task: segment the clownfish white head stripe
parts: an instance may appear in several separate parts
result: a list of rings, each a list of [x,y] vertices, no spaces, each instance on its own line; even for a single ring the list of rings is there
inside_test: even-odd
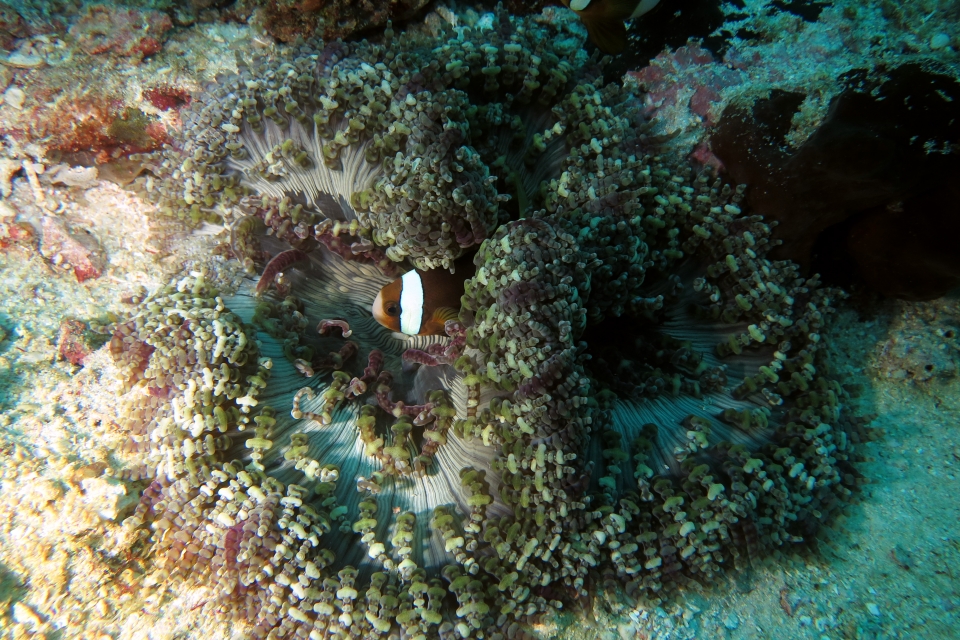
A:
[[[401,277],[400,310],[400,329],[403,334],[414,335],[420,334],[423,316],[424,293],[422,280],[418,271],[414,270],[408,272]]]

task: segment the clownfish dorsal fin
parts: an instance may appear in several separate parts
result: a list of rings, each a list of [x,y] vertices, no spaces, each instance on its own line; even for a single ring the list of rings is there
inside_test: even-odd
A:
[[[457,320],[459,315],[459,310],[446,306],[442,306],[433,309],[428,318],[426,318],[421,328],[421,335],[446,335],[445,327],[447,320]]]
[[[634,18],[639,17],[650,11],[656,7],[661,0],[640,0],[630,15],[630,18]]]
[[[448,320],[458,320],[459,314],[459,310],[451,307],[439,307],[434,311],[433,318],[443,326]]]
[[[627,46],[627,33],[623,20],[614,18],[589,18],[582,17],[583,22],[587,29],[590,40],[603,52],[609,54],[620,54]]]
[[[591,7],[596,10],[590,12],[591,17],[594,15],[599,18],[615,18],[623,20],[636,18],[650,11],[658,4],[660,0],[589,0],[586,6]]]

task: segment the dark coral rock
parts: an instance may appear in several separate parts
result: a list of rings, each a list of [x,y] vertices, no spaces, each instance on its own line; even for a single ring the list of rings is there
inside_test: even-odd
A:
[[[873,208],[855,216],[848,225],[840,225],[846,244],[843,248],[855,266],[856,275],[872,289],[888,296],[913,300],[926,300],[936,298],[960,286],[960,252],[957,248],[957,239],[960,235],[960,175],[954,175],[949,182],[899,203]],[[829,254],[814,266],[828,266]]]
[[[16,40],[30,35],[29,29],[26,23],[14,7],[4,4],[0,4],[0,48],[6,49],[10,49]]]
[[[539,13],[544,7],[555,3],[545,0],[505,0],[504,5],[505,9],[512,15],[519,16]],[[492,7],[494,3],[487,3]]]
[[[886,294],[912,298],[927,298],[942,294],[957,284],[956,260],[937,238],[955,228],[956,206],[945,194],[935,194],[960,168],[956,150],[960,137],[960,120],[956,116],[960,82],[949,76],[912,63],[893,70],[878,80],[857,72],[846,79],[848,89],[834,99],[823,123],[796,151],[788,148],[785,139],[803,95],[776,91],[750,104],[731,105],[724,112],[713,139],[713,149],[735,181],[751,184],[747,202],[751,209],[780,223],[777,234],[785,242],[775,255],[827,270],[827,276],[841,276],[852,263],[869,285]],[[814,254],[814,245],[826,229],[850,219],[848,228],[831,230]],[[884,271],[877,271],[876,255],[883,255]],[[896,236],[909,238],[913,245],[907,248]],[[910,211],[909,215],[897,215],[896,210]]]
[[[815,0],[774,0],[773,5],[782,10],[802,18],[808,22],[816,22],[824,8],[831,4],[828,2],[819,2]]]

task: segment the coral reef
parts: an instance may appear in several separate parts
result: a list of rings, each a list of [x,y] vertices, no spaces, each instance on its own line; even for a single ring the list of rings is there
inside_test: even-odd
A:
[[[255,637],[378,636],[520,637],[539,616],[607,588],[655,603],[680,584],[711,583],[724,564],[737,566],[807,539],[845,503],[861,482],[853,465],[866,430],[842,410],[843,390],[820,362],[824,321],[839,293],[801,276],[795,263],[771,260],[772,224],[741,210],[744,192],[663,155],[642,118],[640,98],[602,79],[603,62],[584,53],[581,38],[565,19],[511,19],[499,12],[491,28],[398,37],[388,28],[381,43],[296,44],[279,57],[238,61],[239,74],[223,76],[185,110],[183,135],[143,161],[150,172],[136,183],[170,217],[227,222],[233,230],[233,251],[251,267],[264,249],[279,256],[262,281],[227,296],[196,271],[149,296],[117,327],[110,344],[129,388],[129,450],[143,460],[134,475],[150,482],[128,526],[150,528],[161,579],[176,576],[212,587],[223,615],[252,622]],[[397,338],[372,321],[368,306],[395,268],[446,268],[470,251],[478,272],[466,283],[460,319],[447,323],[448,338]]]
[[[55,159],[76,154],[95,159],[99,165],[122,155],[156,149],[169,140],[164,121],[156,115],[145,113],[139,105],[129,104],[123,87],[106,67],[89,58],[75,65],[50,69],[41,82],[33,83],[20,110],[8,113],[0,125],[0,133],[20,145],[33,145]],[[89,77],[89,85],[75,82],[77,75]],[[97,86],[97,90],[92,92],[90,86]]]
[[[36,245],[36,231],[29,223],[23,222],[16,222],[11,220],[0,222],[0,250],[5,250],[12,246],[16,245],[30,247]]]
[[[59,32],[65,29],[65,22],[71,15],[76,13],[77,5],[69,0],[21,0],[17,2],[0,2],[0,31],[5,32],[0,38],[8,42],[12,39],[22,38],[27,36]]]
[[[88,327],[79,320],[69,318],[62,321],[57,341],[58,345],[58,357],[63,360],[75,366],[83,365],[84,361],[94,350],[94,345],[88,334]]]
[[[143,93],[143,97],[152,105],[158,109],[165,111],[173,109],[177,109],[190,102],[190,94],[184,89],[175,87],[163,86],[159,86],[147,89]]]
[[[960,372],[960,309],[956,296],[943,298],[929,306],[904,303],[900,313],[893,317],[891,334],[879,343],[870,358],[878,376],[895,381],[907,380],[922,384],[954,379]]]
[[[820,273],[829,284],[911,299],[930,299],[957,287],[957,268],[945,239],[952,234],[955,204],[942,185],[954,182],[956,135],[952,112],[957,90],[957,69],[950,20],[957,10],[956,3],[923,3],[926,19],[920,19],[921,5],[900,8],[893,3],[811,3],[749,0],[719,7],[726,22],[701,34],[704,39],[681,46],[698,25],[688,6],[677,4],[668,14],[652,12],[646,25],[637,20],[630,33],[654,42],[654,49],[637,49],[639,58],[622,57],[613,64],[648,91],[647,108],[660,120],[656,132],[675,134],[678,146],[695,147],[692,160],[727,172],[728,179],[751,185],[748,207],[780,224],[774,234],[785,243],[773,256],[800,262],[805,274]],[[679,40],[658,21],[691,26]],[[673,46],[662,52],[655,43],[662,36]],[[705,2],[700,8],[710,11],[715,3]]]

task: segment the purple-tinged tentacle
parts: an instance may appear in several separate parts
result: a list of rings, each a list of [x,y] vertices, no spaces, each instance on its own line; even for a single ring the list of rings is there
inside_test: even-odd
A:
[[[351,336],[352,332],[346,320],[340,319],[322,319],[317,327],[317,330],[320,335],[326,335],[332,328],[340,328],[342,335],[342,337],[347,338]]]
[[[266,266],[256,286],[256,294],[260,295],[266,291],[270,284],[274,282],[276,277],[289,267],[296,263],[307,259],[307,255],[301,251],[296,249],[292,249],[276,254]]]

